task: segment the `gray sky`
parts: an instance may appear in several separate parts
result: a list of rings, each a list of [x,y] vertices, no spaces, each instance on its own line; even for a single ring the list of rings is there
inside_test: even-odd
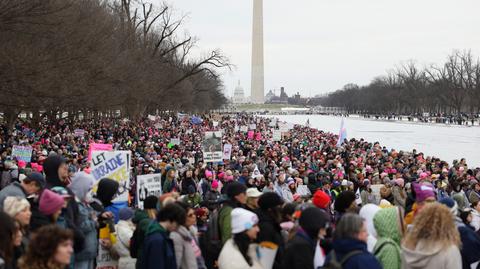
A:
[[[306,96],[324,93],[338,89],[347,83],[368,84],[374,77],[385,74],[386,70],[391,69],[406,61],[414,59],[421,64],[442,63],[448,54],[454,49],[471,49],[475,56],[480,56],[480,1],[476,0],[288,0],[264,0],[265,91],[284,86],[289,95],[297,91]],[[223,77],[227,94],[231,95],[239,79],[248,96],[250,92],[250,76],[252,0],[169,0],[178,14],[187,14],[188,18],[184,27],[190,34],[199,38],[199,53],[212,49],[221,49],[237,67],[231,72],[224,72]],[[151,0],[157,3],[161,0]]]

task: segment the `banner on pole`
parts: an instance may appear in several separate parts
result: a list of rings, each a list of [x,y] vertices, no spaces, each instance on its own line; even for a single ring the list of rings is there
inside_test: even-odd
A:
[[[205,137],[202,143],[202,147],[203,155],[204,162],[221,162],[223,153],[222,148],[222,132],[218,131],[214,132],[205,132]]]
[[[140,209],[144,209],[143,205],[144,201],[147,197],[152,195],[158,197],[162,194],[161,174],[148,174],[144,175],[138,175],[136,180],[137,186],[137,204]]]

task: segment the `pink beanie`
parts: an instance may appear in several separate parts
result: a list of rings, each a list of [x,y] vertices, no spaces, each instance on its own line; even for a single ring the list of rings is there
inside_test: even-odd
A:
[[[233,181],[234,179],[233,175],[227,175],[229,176],[225,176],[227,177],[225,178],[227,182],[229,181]]]
[[[20,160],[16,163],[18,163],[18,167],[21,169],[25,168],[27,163],[25,161],[21,160]]]
[[[395,183],[399,186],[403,187],[404,185],[404,179],[402,178],[397,178],[396,180],[395,178]]]
[[[211,171],[207,170],[205,172],[205,176],[208,178],[213,176],[213,173]]]
[[[211,187],[214,189],[217,189],[219,185],[217,180],[213,180],[212,185],[211,183]]]
[[[428,177],[428,174],[424,172],[423,171],[420,175],[420,179],[424,179]]]
[[[55,193],[47,189],[45,190],[44,190],[40,198],[39,203],[39,211],[43,214],[47,216],[49,216],[53,214],[59,210],[64,206],[64,198],[58,194]]]

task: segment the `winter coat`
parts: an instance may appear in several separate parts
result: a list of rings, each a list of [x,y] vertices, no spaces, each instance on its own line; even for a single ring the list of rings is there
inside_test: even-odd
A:
[[[205,268],[201,254],[197,243],[194,237],[190,232],[185,226],[180,226],[178,230],[170,234],[170,237],[173,241],[174,245],[177,268],[186,269],[190,269]]]
[[[232,237],[231,230],[231,212],[233,211],[233,207],[232,207],[228,205],[224,205],[219,211],[218,220],[220,228],[220,236],[223,244],[229,239]]]
[[[13,182],[0,191],[0,211],[3,210],[4,202],[5,198],[11,196],[25,198],[27,197],[27,194],[19,182]]]
[[[335,251],[337,261],[340,261],[344,256],[353,251],[360,250],[362,253],[355,255],[351,257],[343,264],[343,268],[354,269],[382,269],[381,265],[375,257],[375,256],[369,253],[367,249],[367,245],[365,242],[355,239],[338,239],[333,242],[333,251]],[[325,264],[327,264],[331,258],[331,253],[327,256]]]
[[[437,244],[433,244],[429,246],[424,241],[419,241],[415,250],[411,250],[402,245],[402,269],[462,269],[462,259],[458,247],[454,245],[451,245],[447,247]]]
[[[388,208],[382,209],[375,214],[374,219],[374,224],[377,234],[377,241],[373,252],[375,256],[383,266],[383,268],[396,269],[401,269],[401,251],[400,247],[401,237],[402,237],[400,227],[402,220],[399,214],[399,209],[395,207]]]
[[[285,247],[284,238],[282,235],[282,229],[280,225],[266,212],[260,209],[256,212],[259,219],[258,225],[260,230],[257,236],[257,242],[261,243],[262,242],[271,242],[277,245],[278,247],[273,268],[280,268],[282,259],[284,252]]]
[[[359,215],[363,218],[364,218],[367,224],[368,237],[367,242],[367,248],[370,253],[373,253],[373,250],[375,245],[377,241],[377,235],[373,221],[373,219],[375,215],[380,209],[380,207],[374,204],[367,204],[360,209]]]
[[[119,256],[118,269],[130,269],[135,268],[136,259],[131,258],[129,249],[130,245],[130,240],[133,234],[134,229],[134,225],[130,222],[121,220],[115,225],[115,229],[117,234],[117,240],[113,247],[115,251]]]
[[[479,213],[476,209],[472,210],[472,219],[471,224],[474,228],[476,232],[480,230],[480,211]]]
[[[404,189],[397,185],[396,185],[392,187],[393,201],[393,205],[397,206],[403,209],[405,209],[406,205],[406,201],[407,195]]]
[[[188,194],[184,196],[183,201],[193,208],[198,206],[201,202],[202,201],[201,197],[199,193],[194,193],[194,196],[192,197],[189,195]]]
[[[140,268],[143,269],[177,269],[177,267],[173,242],[170,238],[168,233],[157,221],[152,221],[147,229],[146,236],[143,249],[142,258],[143,261]]]
[[[181,194],[184,195],[188,194],[188,192],[189,186],[193,186],[196,190],[197,188],[196,183],[194,179],[192,178],[184,178],[181,182],[181,190],[182,188]]]
[[[461,243],[462,241],[462,246],[460,250],[462,260],[463,268],[466,269],[470,268],[470,265],[476,262],[480,261],[480,236],[475,233],[474,230],[466,226],[459,217],[456,217],[455,222],[460,235]]]
[[[293,195],[290,189],[286,183],[284,183],[280,185],[276,182],[275,181],[274,187],[275,191],[279,196],[283,198],[283,199],[286,203],[293,202]]]
[[[287,244],[282,262],[283,268],[294,269],[313,269],[315,252],[317,244],[316,245],[317,241],[310,238],[303,230],[299,229],[296,234],[294,238],[290,240]]]
[[[176,188],[177,190],[177,183],[175,179],[169,179],[167,178],[164,183],[163,186],[163,190],[162,188],[163,193],[168,193],[174,191]]]
[[[467,205],[468,202],[465,197],[467,197],[466,196],[463,191],[457,192],[453,191],[452,194],[452,199],[456,201],[459,209],[462,210],[469,205]]]
[[[79,202],[79,216],[81,223],[79,227],[85,237],[84,249],[80,252],[75,255],[75,261],[83,261],[94,260],[97,256],[98,245],[97,224],[92,218],[92,212],[95,212],[87,205]]]
[[[83,250],[85,237],[80,228],[81,224],[79,208],[77,201],[74,199],[69,199],[66,209],[62,210],[62,215],[65,219],[66,227],[70,229],[74,232],[74,245],[75,253],[78,253]],[[75,195],[71,190],[71,189],[65,186],[63,181],[59,178],[58,171],[59,167],[66,161],[59,155],[52,155],[47,158],[43,164],[44,172],[45,172],[46,186],[49,190],[50,189],[57,186],[64,187],[72,197]]]
[[[220,253],[218,260],[218,268],[221,269],[263,269],[263,268],[259,261],[256,250],[257,246],[256,244],[251,244],[249,247],[248,254],[252,262],[252,266],[249,265],[232,239],[227,240]]]

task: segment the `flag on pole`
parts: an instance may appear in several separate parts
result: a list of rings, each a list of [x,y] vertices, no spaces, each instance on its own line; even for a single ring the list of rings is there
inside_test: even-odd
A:
[[[347,137],[347,131],[345,126],[344,125],[344,118],[342,118],[340,129],[339,136],[336,147],[340,147],[343,142]]]

